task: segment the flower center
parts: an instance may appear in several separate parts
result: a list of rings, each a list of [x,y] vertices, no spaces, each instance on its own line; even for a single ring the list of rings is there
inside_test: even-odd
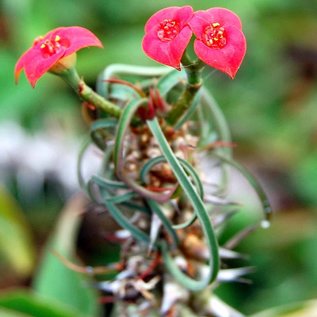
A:
[[[42,42],[42,41],[42,38],[38,38],[34,41],[34,45],[39,44],[37,43],[43,42],[42,43],[40,46],[41,54],[42,52],[43,57],[49,57],[57,53],[62,49],[69,47],[69,42],[67,39],[63,39],[58,35],[57,35],[53,38],[55,39],[46,39],[46,40]]]
[[[206,27],[203,33],[202,40],[208,47],[215,48],[222,48],[227,44],[226,33],[224,27],[223,27],[218,23],[216,22]]]
[[[164,19],[160,24],[157,33],[158,38],[162,41],[170,41],[174,39],[179,33],[180,30],[179,25],[175,20],[168,19]]]

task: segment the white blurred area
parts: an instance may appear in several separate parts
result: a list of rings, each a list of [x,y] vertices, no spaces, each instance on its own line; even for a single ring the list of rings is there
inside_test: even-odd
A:
[[[51,178],[60,187],[60,191],[66,197],[79,190],[76,172],[76,168],[78,153],[81,142],[61,132],[57,133],[52,129],[43,130],[39,133],[33,134],[25,130],[15,122],[11,121],[6,122],[1,122],[0,129],[0,183],[5,185],[14,179],[20,196],[29,197],[33,197],[38,194],[43,190],[45,180]]]

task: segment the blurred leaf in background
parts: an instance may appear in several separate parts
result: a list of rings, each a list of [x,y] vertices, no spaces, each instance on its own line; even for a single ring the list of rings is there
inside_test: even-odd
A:
[[[29,276],[34,268],[36,252],[34,242],[29,224],[22,211],[12,197],[0,186],[0,250],[1,258],[0,265],[8,272],[7,276],[14,273],[20,278],[25,278]],[[6,276],[1,276],[0,279],[5,281]]]
[[[43,297],[53,299],[63,305],[71,307],[84,316],[100,316],[100,308],[98,302],[98,297],[97,290],[93,287],[92,280],[85,276],[68,268],[54,253],[60,254],[68,260],[75,261],[76,242],[78,234],[78,231],[85,208],[86,199],[79,195],[70,200],[63,210],[59,219],[55,230],[51,238],[46,247],[45,252],[42,258],[41,264],[35,277],[33,287],[35,291]]]
[[[310,317],[315,316],[315,315],[317,311],[317,301],[306,301],[308,302],[297,303],[283,307],[278,307],[252,316],[255,317]]]
[[[87,315],[81,315],[79,311],[73,311],[61,304],[48,299],[42,298],[32,292],[20,291],[11,291],[4,294],[0,295],[0,312],[1,316],[6,317],[73,317],[86,317]]]

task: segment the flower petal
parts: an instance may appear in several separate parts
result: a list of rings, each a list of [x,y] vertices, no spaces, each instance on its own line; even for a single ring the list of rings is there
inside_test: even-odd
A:
[[[28,60],[28,56],[31,49],[27,51],[20,57],[15,66],[14,73],[15,78],[15,82],[18,83],[18,80],[21,73],[24,67],[25,62]]]
[[[31,49],[25,60],[23,68],[24,68],[25,74],[29,82],[30,82],[32,86],[33,88],[40,77],[41,77],[54,65],[64,56],[65,51],[63,50],[51,56],[47,57],[43,57],[37,49]]]
[[[181,28],[186,25],[186,24],[191,17],[192,17],[193,11],[192,7],[190,6],[176,7],[170,7],[160,10],[151,16],[145,25],[145,32],[149,32],[153,27],[158,27],[163,20],[168,19],[174,20],[178,22],[180,24],[180,28]]]
[[[208,65],[217,69],[229,75],[233,80],[242,62],[246,52],[246,40],[243,33],[240,30],[233,26],[226,26],[227,38],[227,44],[222,48],[213,48],[206,45],[200,40],[196,39],[194,43],[194,49],[199,59],[200,59]]]
[[[192,18],[193,12],[192,6],[185,6],[183,7],[171,7],[160,10],[150,17],[145,26],[145,35],[142,42],[142,46],[145,53],[151,58],[161,63],[175,68],[180,70],[181,59],[192,35],[192,32],[186,23]],[[168,29],[162,29],[162,23],[166,22],[166,20],[170,20],[176,22],[171,38],[169,35],[172,32]],[[159,30],[167,33],[167,39],[159,38]]]
[[[158,62],[175,68],[179,70],[180,68],[181,59],[188,44],[192,36],[192,32],[188,26],[185,26],[180,32],[172,41],[166,42],[162,42],[157,36],[156,31],[152,29],[149,33],[145,34],[142,44],[142,48],[147,55],[153,59]]]
[[[217,8],[213,8],[206,10],[206,11],[212,20],[213,19],[217,22],[221,24],[219,25],[225,26],[229,25],[234,26],[240,30],[242,30],[242,24],[240,18],[235,13],[230,10],[223,8],[215,7]]]
[[[213,23],[218,23],[222,26],[225,27],[229,25],[234,26],[240,30],[242,29],[242,25],[240,19],[236,14],[229,10],[224,8],[213,8],[204,11],[202,10],[195,12],[192,18],[188,23],[190,26],[193,32],[198,39],[201,39],[203,33],[206,27]]]
[[[64,56],[67,56],[83,48],[91,46],[103,47],[101,41],[89,30],[82,27],[76,26],[71,27],[61,27],[49,32],[51,38],[55,38],[56,35],[60,36],[63,39],[67,39],[69,42],[69,46],[66,50]]]

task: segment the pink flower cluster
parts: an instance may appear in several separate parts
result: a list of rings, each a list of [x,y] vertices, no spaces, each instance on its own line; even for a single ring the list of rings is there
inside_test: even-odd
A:
[[[243,60],[246,50],[246,42],[239,17],[228,9],[220,8],[213,8],[203,11],[202,10],[194,12],[191,6],[169,7],[156,12],[147,22],[145,26],[145,34],[142,45],[145,53],[154,60],[180,70],[181,59],[194,33],[195,37],[194,49],[198,58],[206,64],[223,72],[234,78]],[[61,27],[48,32],[45,36],[37,38],[34,42],[32,47],[23,54],[16,64],[14,73],[17,82],[22,69],[27,77],[33,88],[40,77],[48,71],[54,71],[57,66],[67,68],[66,58],[82,48],[92,46],[102,47],[100,40],[90,31],[81,27],[75,26],[73,27]]]
[[[182,57],[190,41],[193,33],[196,37],[194,44],[194,50],[198,58],[206,64],[223,72],[234,78],[242,62],[246,52],[246,41],[242,29],[241,21],[237,15],[228,9],[220,8],[212,8],[204,11],[202,10],[194,12],[191,6],[185,6],[183,7],[171,7],[160,10],[150,17],[145,26],[145,34],[142,45],[145,53],[150,57],[158,62],[175,68],[179,70]]]

